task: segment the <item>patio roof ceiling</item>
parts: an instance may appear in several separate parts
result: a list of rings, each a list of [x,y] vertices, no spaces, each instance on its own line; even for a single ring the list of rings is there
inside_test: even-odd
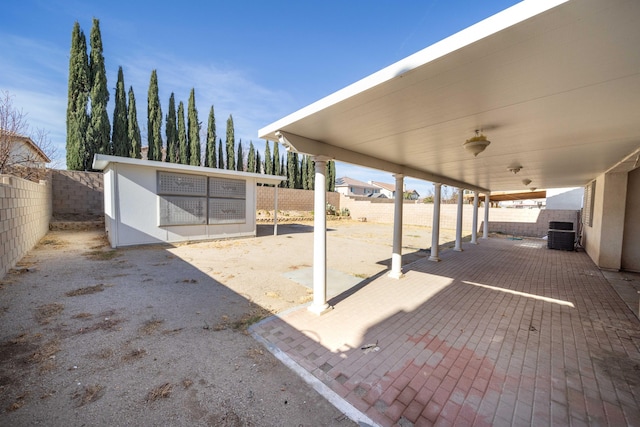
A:
[[[301,153],[328,156],[337,160],[450,185],[488,191],[581,186],[610,169],[629,170],[636,167],[640,146],[640,5],[637,0],[527,0],[367,77],[261,129],[258,137],[288,144]],[[480,129],[492,142],[484,152],[475,157],[463,148],[463,143],[475,134]],[[506,169],[511,166],[523,166],[517,176]]]

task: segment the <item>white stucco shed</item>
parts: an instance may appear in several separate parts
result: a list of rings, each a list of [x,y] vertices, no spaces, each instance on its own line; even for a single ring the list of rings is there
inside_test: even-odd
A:
[[[180,242],[224,238],[256,236],[256,187],[258,183],[278,185],[284,178],[276,176],[129,158],[97,154],[94,158],[93,169],[104,170],[104,193],[105,227],[111,247],[168,242]]]

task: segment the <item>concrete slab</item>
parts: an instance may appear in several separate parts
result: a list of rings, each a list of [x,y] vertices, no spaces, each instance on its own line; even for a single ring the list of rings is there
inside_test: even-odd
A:
[[[331,298],[338,295],[360,283],[364,279],[333,269],[327,269],[327,297]],[[310,289],[313,289],[313,267],[306,267],[290,271],[283,273],[284,277],[304,286]]]

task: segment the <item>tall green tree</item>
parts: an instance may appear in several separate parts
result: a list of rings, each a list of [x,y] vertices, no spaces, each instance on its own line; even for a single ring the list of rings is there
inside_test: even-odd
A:
[[[235,165],[235,142],[234,127],[232,115],[230,115],[227,121],[226,126],[226,166],[228,170],[233,170]]]
[[[188,104],[188,133],[190,154],[189,157],[189,164],[195,166],[201,166],[201,155],[200,130],[200,123],[198,119],[195,97],[195,92],[193,87],[190,93]]]
[[[215,168],[217,167],[216,144],[216,130],[214,110],[214,106],[212,105],[209,112],[208,121],[205,158],[204,167],[210,167]]]
[[[255,152],[255,172],[258,173],[263,173],[262,162],[261,158],[260,153],[257,149]]]
[[[73,26],[69,64],[68,97],[66,124],[67,135],[66,140],[66,162],[68,170],[84,170],[87,145],[86,137],[89,120],[87,113],[90,85],[90,75],[88,61],[86,39],[77,20]]]
[[[130,143],[129,152],[129,157],[140,159],[141,157],[141,135],[138,121],[136,104],[134,92],[131,86],[128,92],[128,139]]]
[[[255,173],[256,171],[256,154],[254,146],[252,142],[251,140],[247,159],[247,172],[250,172]]]
[[[315,187],[314,182],[315,184],[315,163],[310,156],[309,158],[308,156],[307,163],[307,187],[308,189],[313,190]]]
[[[219,169],[223,169],[225,168],[224,159],[223,147],[221,138],[219,138],[218,153],[218,167]]]
[[[167,116],[166,117],[165,133],[166,137],[166,150],[165,161],[173,163],[177,163],[179,155],[178,150],[178,138],[176,110],[174,93],[172,92],[170,96]]]
[[[147,125],[148,151],[147,156],[148,160],[162,160],[162,153],[163,143],[161,134],[162,120],[162,114],[158,90],[158,84],[157,71],[154,69],[151,74],[150,83],[148,93],[147,120]]]
[[[278,142],[274,142],[273,161],[273,174],[276,175],[284,176],[282,173],[281,166],[282,168],[281,163],[279,151],[279,144]]]
[[[326,191],[330,192],[334,192],[335,190],[335,162],[332,160],[327,162],[326,183]]]
[[[267,139],[265,147],[264,160],[264,173],[268,175],[273,175],[273,159],[271,156],[269,141]]]
[[[103,48],[99,24],[99,20],[94,17],[90,37],[90,45],[91,49],[89,59],[89,65],[91,80],[91,89],[90,94],[91,112],[87,138],[89,145],[88,155],[86,159],[85,171],[92,168],[93,157],[95,153],[106,154],[112,154],[111,139],[111,127],[107,110],[107,105],[109,98],[109,93],[107,87],[107,80],[103,52]]]
[[[302,189],[307,190],[308,188],[307,171],[308,173],[306,161],[307,163],[307,156],[303,155],[301,159],[300,170],[300,175],[301,179],[300,180]]]
[[[287,188],[294,189],[296,185],[296,173],[297,169],[294,160],[294,153],[288,150],[287,155],[286,163],[287,167]]]
[[[179,157],[177,162],[181,164],[188,165],[189,163],[190,152],[187,135],[187,130],[185,122],[184,105],[181,100],[178,107],[177,115],[178,127],[177,126],[179,153]]]
[[[128,115],[126,94],[122,67],[120,66],[118,70],[118,74],[116,86],[115,99],[115,104],[113,116],[113,128],[112,137],[113,155],[124,157],[129,157],[130,144],[128,136]]]
[[[238,147],[237,162],[236,170],[239,171],[244,171],[244,158],[242,145],[242,141],[240,140]]]

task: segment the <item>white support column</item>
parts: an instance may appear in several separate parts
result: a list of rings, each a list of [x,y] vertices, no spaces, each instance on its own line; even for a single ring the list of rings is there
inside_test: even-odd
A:
[[[433,216],[432,237],[431,254],[429,258],[430,261],[440,261],[439,254],[439,237],[440,215],[441,191],[441,183],[434,183],[434,205]]]
[[[483,235],[483,239],[487,239],[488,237],[488,228],[489,218],[490,200],[490,196],[487,192],[487,194],[485,194],[484,213]]]
[[[274,236],[277,236],[277,223],[278,203],[278,185],[276,184],[274,188]]]
[[[463,197],[464,189],[458,187],[457,215],[456,230],[456,240],[455,244],[454,251],[459,251],[459,252],[463,251],[462,246],[462,236],[463,214]]]
[[[479,198],[479,193],[476,189],[474,192],[474,200],[472,224],[472,229],[471,244],[478,244],[477,240],[478,220]]]
[[[389,277],[397,279],[401,278],[403,276],[402,269],[402,236],[403,214],[403,201],[404,195],[403,174],[395,174],[395,189],[394,212],[394,221],[393,244],[392,261],[391,272],[389,273]]]
[[[331,308],[327,302],[327,290],[326,277],[327,269],[326,226],[326,166],[327,158],[318,156],[313,159],[315,163],[314,217],[314,236],[313,269],[313,300],[308,309],[312,312],[319,315],[323,314]]]

